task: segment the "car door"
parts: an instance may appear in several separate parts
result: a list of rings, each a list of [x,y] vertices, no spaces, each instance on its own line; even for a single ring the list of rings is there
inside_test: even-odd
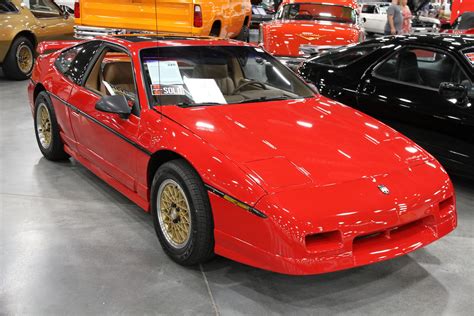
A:
[[[407,136],[411,138],[438,158],[443,161],[459,167],[471,165],[474,167],[474,114],[470,105],[474,103],[473,92],[470,88],[469,99],[460,100],[445,97],[439,93],[441,83],[448,83],[456,85],[462,84],[467,87],[472,87],[472,80],[463,69],[462,64],[450,53],[442,50],[420,47],[406,47],[400,49],[384,60],[364,75],[358,88],[358,107],[369,114],[384,121]]]
[[[106,44],[98,54],[95,61],[88,68],[87,74],[81,85],[74,86],[68,102],[76,108],[71,114],[71,122],[77,141],[78,153],[90,163],[111,178],[132,191],[136,191],[135,184],[135,157],[141,151],[145,151],[138,144],[138,129],[140,121],[139,113],[140,109],[137,92],[133,62],[128,52],[122,48]],[[103,112],[96,109],[96,103],[103,97],[110,95],[124,95],[133,113],[127,117],[120,117],[119,114]]]
[[[57,5],[51,0],[24,0],[23,2],[29,9],[36,21],[37,27],[34,32],[38,38],[38,42],[45,40],[50,40],[71,39],[73,34],[73,28],[72,17],[65,16]]]
[[[101,45],[101,41],[90,41],[62,51],[54,62],[54,67],[57,74],[54,79],[54,83],[50,88],[50,92],[53,96],[52,100],[55,110],[55,115],[62,132],[61,136],[67,146],[76,152],[76,140],[72,128],[70,120],[71,112],[71,108],[67,106],[67,101],[74,86],[81,83],[85,70]]]
[[[370,33],[374,32],[375,26],[374,18],[375,16],[376,5],[372,4],[364,4],[362,7],[361,13],[361,17],[364,28],[366,32],[370,32]]]

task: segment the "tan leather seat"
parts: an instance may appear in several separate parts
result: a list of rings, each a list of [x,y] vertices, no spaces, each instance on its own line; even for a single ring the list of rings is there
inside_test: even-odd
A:
[[[116,61],[112,62],[104,63],[101,75],[100,90],[103,94],[109,94],[105,86],[102,81],[106,81],[108,83],[113,87],[135,94],[135,85],[134,83],[132,66],[130,62],[122,61]]]
[[[235,88],[235,83],[229,75],[227,65],[216,65],[200,64],[195,67],[193,71],[193,78],[214,79],[215,80],[223,95],[231,95]]]

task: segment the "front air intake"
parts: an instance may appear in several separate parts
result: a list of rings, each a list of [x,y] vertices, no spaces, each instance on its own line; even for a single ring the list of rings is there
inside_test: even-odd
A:
[[[335,250],[342,248],[343,244],[342,243],[342,236],[340,231],[329,231],[331,232],[326,232],[307,235],[305,239],[306,249],[311,252],[321,252]]]

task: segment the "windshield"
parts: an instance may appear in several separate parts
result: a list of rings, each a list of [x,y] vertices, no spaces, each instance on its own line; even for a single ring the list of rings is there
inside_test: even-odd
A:
[[[153,105],[169,105],[192,106],[218,104],[230,104],[276,100],[297,99],[313,97],[315,93],[300,79],[290,70],[260,48],[254,47],[220,46],[179,46],[177,47],[162,47],[145,49],[140,52],[141,61],[147,83],[148,94]]]
[[[467,30],[473,28],[474,28],[474,12],[467,12],[458,17],[458,18],[455,23],[454,28],[456,29],[463,30]]]
[[[351,8],[343,6],[326,4],[304,3],[300,3],[296,4],[289,4],[284,6],[278,17],[279,19],[292,20],[298,20],[307,21],[320,20],[345,23],[356,23],[356,12]]]

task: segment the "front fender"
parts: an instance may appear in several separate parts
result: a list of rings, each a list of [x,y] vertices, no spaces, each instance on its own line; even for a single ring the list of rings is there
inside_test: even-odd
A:
[[[165,150],[173,152],[183,157],[191,164],[201,177],[204,183],[250,206],[254,206],[263,195],[267,194],[253,179],[249,174],[241,169],[238,165],[201,138],[182,126],[178,123],[162,115],[154,110],[142,112],[141,137],[140,142],[153,153],[161,150]],[[138,180],[143,185],[148,186],[146,171],[145,169]]]

